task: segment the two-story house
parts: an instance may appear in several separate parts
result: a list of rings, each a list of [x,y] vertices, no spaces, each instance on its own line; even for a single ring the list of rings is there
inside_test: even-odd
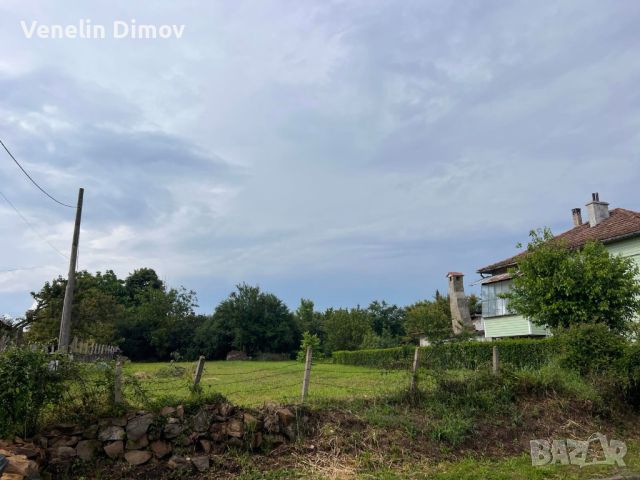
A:
[[[572,209],[573,228],[555,237],[564,240],[570,248],[579,248],[591,239],[601,241],[611,253],[633,258],[640,266],[640,212],[620,208],[610,209],[608,203],[600,201],[598,193],[593,193],[591,202],[586,205],[588,217],[588,221],[583,223],[581,208]],[[508,292],[512,281],[509,269],[517,266],[518,260],[525,252],[481,268],[477,272],[483,277],[481,282],[482,314],[486,338],[537,336],[543,336],[548,334],[545,328],[535,325],[528,319],[510,312],[507,299],[500,298],[500,294]]]

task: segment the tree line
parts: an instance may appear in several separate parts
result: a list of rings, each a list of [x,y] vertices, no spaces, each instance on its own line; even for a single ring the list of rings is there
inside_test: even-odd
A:
[[[448,297],[436,292],[433,298],[402,307],[377,300],[365,307],[316,309],[312,300],[302,299],[294,312],[274,294],[262,291],[258,286],[241,284],[208,315],[196,313],[197,299],[195,292],[180,288],[169,288],[152,268],[139,268],[122,280],[112,271],[91,273],[86,271],[78,272],[72,315],[72,336],[120,346],[126,356],[135,360],[193,359],[203,354],[210,359],[223,359],[231,350],[239,350],[252,357],[262,354],[276,354],[293,357],[299,348],[305,331],[313,338],[319,354],[330,355],[332,351],[366,348],[385,348],[416,342],[423,335],[433,342],[443,341],[453,336]],[[50,343],[57,339],[66,283],[64,278],[58,277],[33,293],[34,305],[18,323],[28,341]],[[478,310],[480,302],[472,295],[469,303],[472,310]]]

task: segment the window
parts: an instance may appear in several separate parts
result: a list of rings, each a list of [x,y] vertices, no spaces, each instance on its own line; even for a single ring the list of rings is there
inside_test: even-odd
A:
[[[500,298],[500,294],[507,293],[510,291],[512,282],[509,280],[486,284],[481,286],[482,308],[483,317],[491,317],[511,314],[508,308],[508,299]]]

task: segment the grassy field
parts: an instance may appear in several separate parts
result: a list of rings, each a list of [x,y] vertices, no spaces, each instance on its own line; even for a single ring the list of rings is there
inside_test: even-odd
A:
[[[297,402],[300,398],[304,368],[304,364],[296,362],[220,361],[206,363],[201,383],[204,393],[221,393],[231,401],[239,405],[256,406],[268,401]],[[363,367],[317,363],[312,368],[308,399],[310,403],[336,399],[343,400],[354,398],[368,398],[398,391],[409,386],[409,376],[407,372],[397,371],[385,371]],[[130,363],[125,366],[125,372],[136,378],[144,391],[150,399],[172,398],[177,399],[188,398],[195,364],[186,362],[170,364],[166,363]]]

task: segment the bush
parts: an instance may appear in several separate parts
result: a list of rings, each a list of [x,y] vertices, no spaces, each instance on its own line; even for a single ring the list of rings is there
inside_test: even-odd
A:
[[[556,394],[577,400],[598,403],[601,399],[593,385],[581,377],[578,372],[565,369],[555,361],[538,368],[524,368],[513,371],[502,372],[508,377],[516,396],[535,396],[544,397]]]
[[[537,368],[545,364],[555,355],[559,352],[559,343],[553,338],[545,339],[512,339],[489,342],[466,341],[452,342],[420,348],[420,363],[421,367],[433,369],[477,369],[491,364],[493,347],[498,347],[501,363],[511,365],[516,368],[527,367]],[[348,351],[338,351],[333,353],[332,357],[335,363],[390,369],[407,369],[411,366],[415,347],[406,346],[388,349]]]
[[[630,403],[636,406],[640,406],[640,344],[636,343],[628,347],[625,353],[625,362],[624,360],[629,382],[627,395]]]
[[[307,349],[309,347],[313,348],[312,349],[314,359],[322,359],[322,353],[320,348],[321,344],[320,338],[315,334],[305,331],[301,342],[300,348],[297,354],[297,361],[301,362],[305,362]]]
[[[561,360],[562,365],[567,368],[579,372],[582,376],[606,374],[627,377],[623,369],[623,359],[627,345],[626,339],[621,335],[611,331],[605,324],[582,324],[573,326],[563,332],[559,336],[563,349]]]
[[[333,361],[338,364],[368,366],[376,368],[395,369],[400,369],[409,368],[413,357],[414,347],[403,346],[394,348],[348,351],[333,351],[332,356]]]
[[[0,353],[0,438],[18,434],[25,436],[33,434],[43,410],[48,404],[60,401],[66,391],[65,382],[71,375],[71,365],[66,358],[24,348],[12,348]]]

